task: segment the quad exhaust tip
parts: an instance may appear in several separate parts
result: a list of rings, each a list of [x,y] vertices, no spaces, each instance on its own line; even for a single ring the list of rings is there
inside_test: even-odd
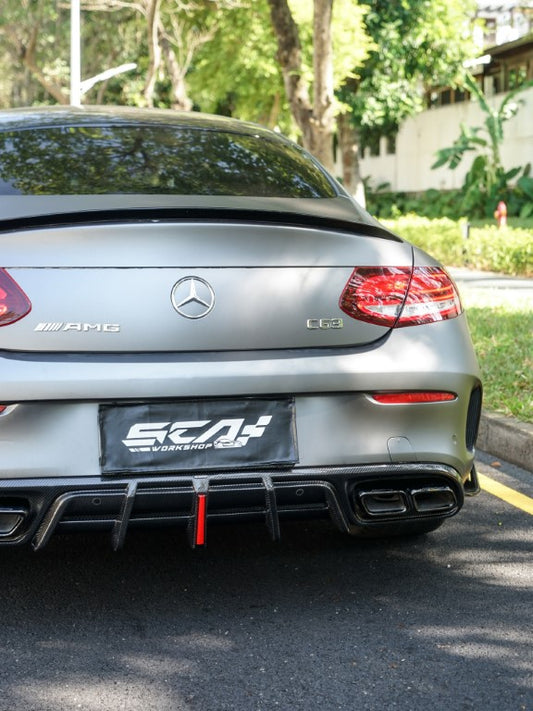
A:
[[[359,492],[358,497],[360,503],[366,513],[372,517],[376,517],[405,514],[409,509],[407,496],[406,492],[399,490],[372,490]]]
[[[27,509],[20,507],[0,507],[0,538],[11,536],[16,532],[26,518],[28,513]]]
[[[377,519],[408,516],[446,515],[456,511],[459,505],[454,491],[448,486],[432,486],[413,489],[375,489],[356,492],[356,501],[366,518]]]
[[[458,503],[454,493],[452,489],[448,487],[427,487],[424,488],[412,490],[411,493],[415,508],[418,513],[446,513],[455,509]]]

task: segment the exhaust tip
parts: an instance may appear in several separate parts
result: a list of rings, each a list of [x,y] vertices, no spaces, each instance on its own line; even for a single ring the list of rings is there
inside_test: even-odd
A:
[[[27,509],[16,507],[0,507],[0,538],[11,536],[16,532],[26,518],[28,513]]]
[[[437,513],[448,513],[458,507],[458,502],[454,492],[450,487],[424,487],[426,488],[412,489],[411,494],[415,510],[420,514]]]
[[[419,486],[415,488],[407,482],[398,487],[392,486],[377,488],[356,488],[353,493],[354,512],[359,522],[376,523],[380,521],[416,519],[432,517],[446,517],[454,515],[461,507],[460,492],[454,490],[452,486],[425,481],[426,486]]]
[[[378,490],[362,491],[358,493],[358,497],[360,504],[368,516],[373,517],[379,517],[405,514],[408,510],[408,501],[405,492],[400,490]]]

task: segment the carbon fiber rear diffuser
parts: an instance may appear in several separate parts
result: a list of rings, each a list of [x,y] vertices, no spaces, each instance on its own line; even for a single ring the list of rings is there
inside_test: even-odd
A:
[[[132,481],[120,488],[106,491],[98,490],[90,490],[72,491],[58,496],[50,506],[32,541],[32,546],[35,551],[42,549],[49,541],[71,503],[78,499],[93,496],[102,499],[119,495],[122,499],[119,513],[113,524],[112,535],[112,549],[117,551],[123,547],[127,531],[129,527],[138,490],[138,482]],[[192,548],[206,547],[207,541],[208,502],[211,480],[209,476],[192,476],[192,505],[187,527],[188,540]],[[279,541],[281,537],[280,524],[276,493],[276,488],[283,489],[294,485],[294,482],[274,483],[270,475],[262,474],[251,477],[264,489],[264,508],[265,522],[273,541]],[[329,482],[312,480],[314,481],[298,481],[298,487],[310,486],[322,489],[330,517],[337,527],[346,532],[350,531],[350,526],[341,507],[335,487]]]

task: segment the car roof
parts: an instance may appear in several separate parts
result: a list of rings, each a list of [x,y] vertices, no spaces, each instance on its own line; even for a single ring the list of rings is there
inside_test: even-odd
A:
[[[4,130],[45,128],[53,126],[116,125],[146,124],[230,132],[267,138],[288,143],[291,142],[280,134],[257,124],[223,116],[196,112],[177,111],[170,109],[151,109],[121,106],[97,106],[91,105],[78,107],[58,105],[52,106],[31,107],[0,110],[0,131]]]

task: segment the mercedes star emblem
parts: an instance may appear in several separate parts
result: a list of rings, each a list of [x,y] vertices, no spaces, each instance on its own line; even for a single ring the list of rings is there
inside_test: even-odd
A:
[[[192,276],[187,276],[178,281],[172,289],[171,298],[173,306],[180,315],[188,319],[199,319],[204,317],[211,312],[215,304],[215,295],[213,290],[209,283],[200,277]]]

